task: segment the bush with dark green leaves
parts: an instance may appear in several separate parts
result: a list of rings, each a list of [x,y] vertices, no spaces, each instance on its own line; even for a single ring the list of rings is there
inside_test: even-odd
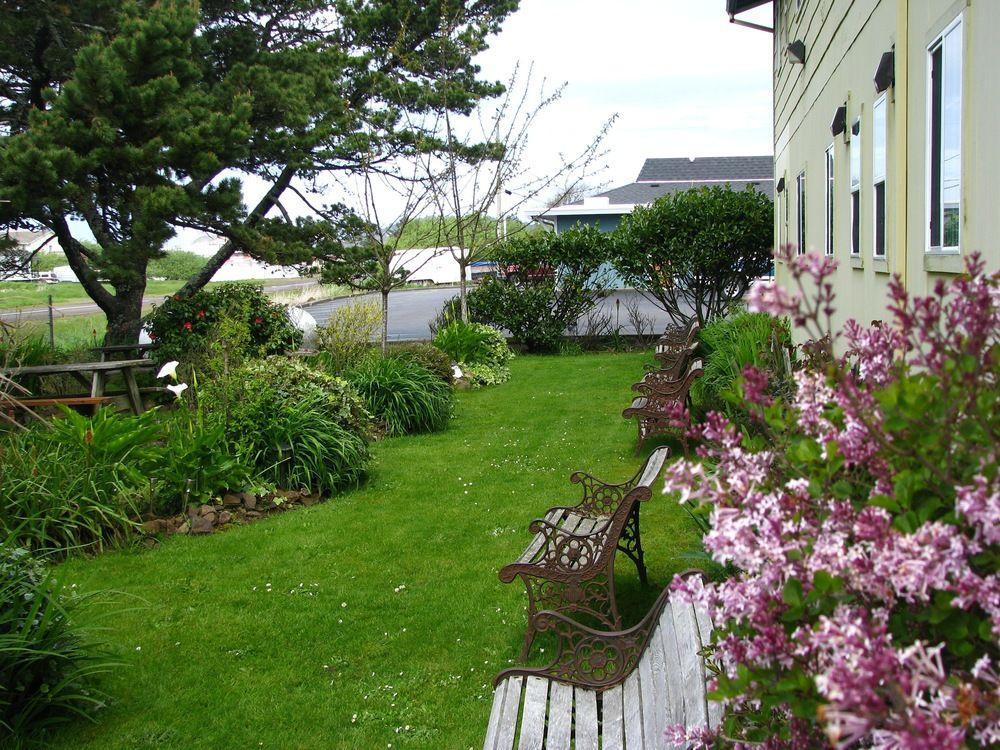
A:
[[[218,324],[224,320],[237,321],[245,327],[245,351],[240,353],[244,356],[262,356],[285,353],[301,345],[303,334],[291,321],[285,308],[271,301],[260,286],[244,282],[232,282],[201,290],[188,297],[175,296],[168,299],[148,316],[147,323],[151,339],[158,345],[154,352],[159,361],[179,360],[183,363],[195,360],[204,352]]]
[[[702,325],[727,313],[731,306],[744,298],[755,279],[770,273],[772,267],[773,227],[773,205],[768,197],[752,187],[739,191],[717,186],[676,192],[662,197],[648,206],[639,206],[624,218],[613,234],[612,263],[628,284],[641,291],[663,309],[675,323],[686,324],[693,315]]]
[[[446,427],[451,416],[454,398],[454,392],[451,386],[412,358],[404,355],[393,354],[389,356],[373,356],[345,374],[346,378],[360,393],[373,417],[381,424],[386,434],[392,436],[438,431]]]
[[[0,541],[0,747],[42,746],[44,732],[73,719],[92,718],[105,704],[105,697],[96,686],[96,678],[114,667],[87,633],[71,619],[83,600],[65,594],[61,585],[27,549],[8,543]]]
[[[499,268],[498,277],[485,279],[469,296],[470,318],[475,310],[474,319],[510,332],[513,340],[530,352],[556,352],[568,328],[594,307],[606,292],[609,275],[599,272],[609,255],[609,236],[590,226],[578,226],[562,233],[542,232],[520,235],[500,246],[496,252]]]
[[[454,378],[451,358],[441,350],[431,344],[418,342],[396,343],[389,347],[389,354],[396,357],[408,358],[429,370],[449,385],[454,382]]]

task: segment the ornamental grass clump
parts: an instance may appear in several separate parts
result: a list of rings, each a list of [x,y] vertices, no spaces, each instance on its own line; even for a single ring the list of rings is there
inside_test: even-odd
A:
[[[675,590],[708,609],[716,626],[709,664],[727,713],[717,737],[700,730],[686,737],[706,746],[750,742],[771,748],[983,748],[1000,744],[1000,483],[996,458],[1000,427],[1000,279],[975,256],[949,287],[940,282],[931,297],[910,299],[897,278],[890,283],[890,323],[867,328],[849,320],[843,331],[846,355],[834,356],[835,335],[829,330],[834,300],[828,279],[836,266],[830,258],[787,255],[784,259],[796,280],[797,292],[767,286],[752,295],[751,308],[789,317],[813,336],[809,366],[794,373],[794,390],[786,402],[770,398],[768,374],[748,366],[741,379],[746,408],[760,422],[760,434],[738,431],[724,416],[712,412],[695,432],[703,441],[700,461],[680,460],[668,470],[664,489],[699,505],[711,525],[703,544],[715,561],[737,572],[725,581],[710,584],[676,579]],[[684,740],[682,728],[673,728],[669,740]]]
[[[439,431],[447,426],[452,413],[454,394],[452,387],[438,376],[412,359],[402,355],[384,357],[380,356],[372,357],[346,374],[346,378],[357,390],[364,400],[369,411],[390,436]]]

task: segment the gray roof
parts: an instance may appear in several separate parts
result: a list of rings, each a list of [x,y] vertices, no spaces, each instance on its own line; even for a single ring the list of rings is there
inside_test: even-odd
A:
[[[728,185],[734,190],[744,190],[748,185],[752,185],[773,200],[773,178],[749,181],[713,182],[694,181],[658,183],[652,182],[636,182],[614,188],[598,194],[593,197],[607,197],[611,205],[640,205],[650,203],[663,196],[672,193],[699,187],[715,185]],[[582,205],[584,201],[578,201],[571,205]]]
[[[686,158],[652,158],[646,160],[637,179],[638,182],[659,181],[694,181],[698,182],[713,181],[746,181],[773,180],[773,156],[745,156]]]

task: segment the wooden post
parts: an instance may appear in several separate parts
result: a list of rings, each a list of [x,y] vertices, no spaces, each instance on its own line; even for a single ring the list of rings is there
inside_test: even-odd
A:
[[[54,350],[55,349],[54,338],[54,326],[53,303],[54,302],[51,293],[48,297],[48,319],[50,342],[50,348]]]

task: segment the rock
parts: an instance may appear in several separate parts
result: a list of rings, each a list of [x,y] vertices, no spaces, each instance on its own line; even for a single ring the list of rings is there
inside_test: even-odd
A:
[[[214,508],[210,505],[204,504],[199,507],[198,511],[199,515],[205,516],[210,513],[214,513]]]
[[[222,503],[223,507],[236,507],[240,505],[242,501],[242,496],[231,493],[226,493],[222,499]]]
[[[232,513],[228,511],[222,511],[218,517],[218,523],[219,525],[230,523],[233,517]]]
[[[262,513],[255,511],[246,511],[246,518],[249,520],[254,520],[259,519],[262,515]]]
[[[151,536],[166,532],[168,529],[168,525],[166,521],[162,519],[155,519],[148,520],[142,523],[142,530],[144,534]]]
[[[184,521],[177,527],[176,532],[178,534],[187,534],[190,532],[191,526],[188,521]]]
[[[301,490],[284,490],[278,489],[277,495],[289,502],[293,502],[299,500],[303,494]]]
[[[200,516],[194,519],[191,523],[191,534],[208,534],[212,532],[214,524],[213,523],[215,515],[213,512],[211,515]]]
[[[242,497],[243,506],[248,510],[255,510],[257,506],[258,500],[257,496],[252,493],[242,493],[241,497]]]
[[[189,505],[186,511],[187,517],[190,519],[197,517],[199,513],[199,506],[193,504]]]
[[[320,493],[314,493],[310,494],[303,494],[301,497],[301,502],[303,506],[309,507],[315,505],[319,501],[321,497]]]

